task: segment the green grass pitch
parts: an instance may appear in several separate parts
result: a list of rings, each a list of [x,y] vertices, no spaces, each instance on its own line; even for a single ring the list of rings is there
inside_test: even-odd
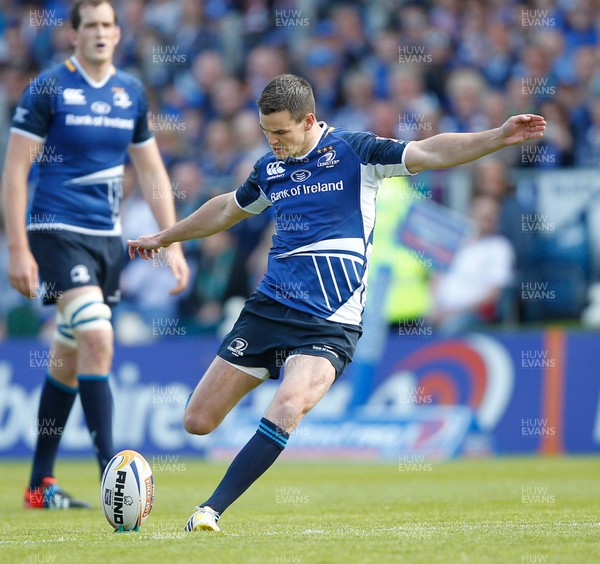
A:
[[[29,472],[29,461],[1,461],[0,466],[0,562],[36,563],[155,562],[177,564],[181,562],[248,563],[438,563],[600,563],[600,458],[508,458],[390,465],[334,463],[302,463],[284,459],[269,470],[221,519],[222,533],[188,534],[182,529],[195,504],[205,500],[222,475],[226,465],[165,456],[155,461],[156,502],[147,522],[138,533],[115,534],[105,520],[100,507],[98,478],[93,460],[59,460],[56,476],[68,491],[94,503],[94,508],[81,511],[24,511],[21,506],[22,494]]]

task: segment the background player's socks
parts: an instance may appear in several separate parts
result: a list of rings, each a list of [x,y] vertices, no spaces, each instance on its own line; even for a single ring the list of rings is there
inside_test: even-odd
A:
[[[287,444],[289,434],[267,419],[262,418],[256,433],[242,449],[231,463],[225,475],[213,494],[201,507],[208,506],[220,514],[249,488],[249,486],[269,468],[281,453]]]
[[[114,454],[112,431],[112,417],[113,407],[112,396],[109,384],[108,375],[92,375],[87,374],[78,376],[80,398],[87,426],[90,432],[100,467],[101,474]]]
[[[67,386],[56,380],[48,373],[42,389],[38,413],[37,430],[37,439],[30,482],[30,490],[38,487],[44,478],[53,476],[53,469],[57,451],[61,437],[71,409],[76,398],[78,389]]]

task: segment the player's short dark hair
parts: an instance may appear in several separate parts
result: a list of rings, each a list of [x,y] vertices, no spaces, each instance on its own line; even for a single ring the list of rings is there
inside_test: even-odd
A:
[[[315,113],[315,101],[312,88],[308,81],[301,77],[291,74],[284,74],[275,77],[264,88],[257,101],[260,113],[264,115],[282,111],[288,111],[294,121],[301,122],[308,113]]]
[[[115,6],[111,0],[73,0],[70,11],[70,22],[73,29],[78,30],[82,20],[80,11],[82,7],[89,5],[94,6],[98,6],[105,3],[109,5],[112,9],[114,14],[114,21],[115,25],[118,25],[118,19]]]

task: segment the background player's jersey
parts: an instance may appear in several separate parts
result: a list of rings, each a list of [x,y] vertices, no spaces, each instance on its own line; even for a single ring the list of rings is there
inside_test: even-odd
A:
[[[305,156],[281,161],[271,154],[266,155],[257,162],[251,175],[235,194],[238,205],[247,212],[259,213],[271,205],[275,211],[276,231],[269,257],[268,270],[257,289],[269,297],[290,307],[337,322],[360,325],[366,296],[367,265],[371,250],[375,217],[375,201],[377,190],[383,178],[410,174],[404,164],[405,143],[393,139],[381,138],[369,133],[354,133],[320,124],[324,131],[315,147]]]
[[[102,83],[94,82],[80,66],[75,58],[71,58],[40,74],[25,91],[15,111],[11,131],[42,141],[44,145],[31,159],[38,162],[39,176],[27,222],[29,230],[50,229],[63,229],[96,235],[119,235],[121,231],[119,216],[125,155],[130,145],[141,145],[153,138],[147,123],[148,105],[144,89],[140,81],[126,73],[113,69]]]

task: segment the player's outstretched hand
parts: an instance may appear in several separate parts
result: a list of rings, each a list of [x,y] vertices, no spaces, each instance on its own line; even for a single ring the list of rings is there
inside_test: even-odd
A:
[[[542,138],[546,127],[546,120],[541,116],[533,114],[521,114],[509,118],[502,126],[502,137],[507,145],[519,144],[528,141]]]
[[[154,258],[154,251],[157,251],[161,249],[163,245],[158,241],[158,234],[148,235],[142,236],[135,240],[129,240],[127,241],[129,248],[129,256],[132,261],[135,257],[136,250],[140,257],[146,260]]]

